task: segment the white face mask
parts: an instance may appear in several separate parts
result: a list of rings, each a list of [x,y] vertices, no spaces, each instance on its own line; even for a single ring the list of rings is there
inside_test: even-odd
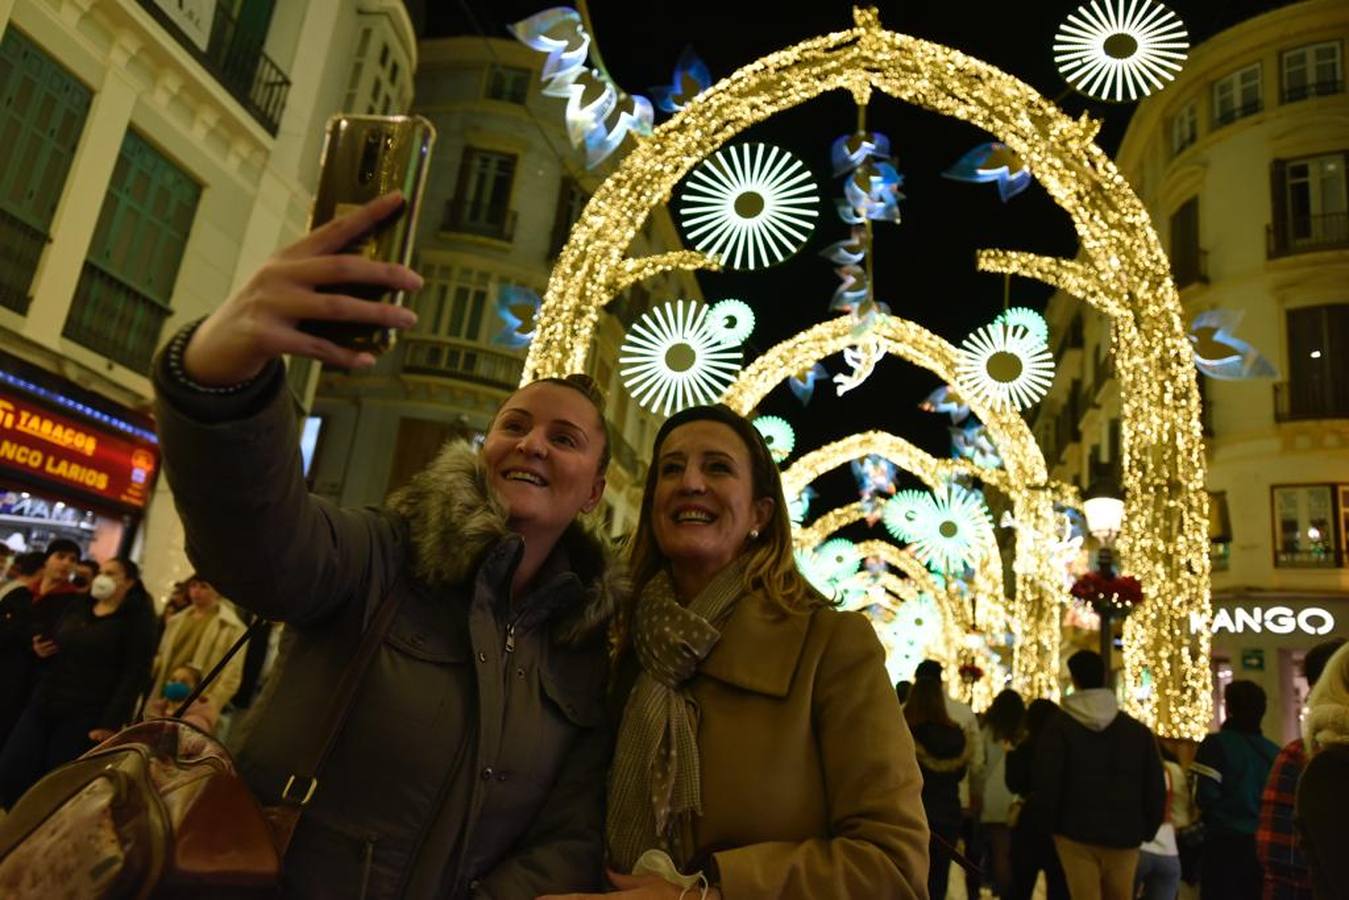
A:
[[[90,587],[90,593],[97,600],[105,600],[114,594],[117,588],[117,582],[112,576],[105,574],[99,574],[92,581]]]

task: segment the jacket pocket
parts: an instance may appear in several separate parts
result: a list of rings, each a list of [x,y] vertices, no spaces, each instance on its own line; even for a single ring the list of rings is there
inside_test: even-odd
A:
[[[284,871],[287,896],[350,898],[362,899],[389,896],[391,884],[384,884],[389,878],[379,878],[376,869],[376,849],[380,839],[379,835],[350,826],[322,820],[311,813],[304,818],[286,857]]]
[[[584,729],[596,727],[604,718],[602,679],[595,677],[594,667],[589,661],[563,658],[553,656],[541,668],[539,675],[543,693],[571,724]]]

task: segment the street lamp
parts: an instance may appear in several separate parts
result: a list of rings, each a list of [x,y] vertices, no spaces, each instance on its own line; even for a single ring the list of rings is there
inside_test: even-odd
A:
[[[1088,487],[1083,504],[1088,531],[1100,542],[1097,565],[1101,576],[1108,580],[1113,578],[1113,546],[1122,526],[1124,507],[1121,488],[1110,478],[1099,478]],[[1119,610],[1108,601],[1094,604],[1100,620],[1100,653],[1106,669],[1107,686],[1113,687],[1113,623],[1117,617],[1122,620],[1128,610]]]

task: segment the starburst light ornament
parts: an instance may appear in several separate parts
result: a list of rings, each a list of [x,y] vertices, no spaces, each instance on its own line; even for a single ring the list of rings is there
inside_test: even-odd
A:
[[[736,299],[725,299],[713,304],[709,313],[710,324],[714,332],[719,335],[726,346],[736,346],[742,344],[752,334],[755,324],[755,316],[751,307],[743,301]]]
[[[981,328],[967,337],[957,355],[957,385],[964,395],[983,400],[999,409],[1022,409],[1042,399],[1052,383],[1054,374],[1054,358],[1046,344],[1033,336],[1023,327],[994,323]]]
[[[908,489],[899,492],[885,502],[883,513],[883,522],[890,534],[903,543],[910,543],[916,540],[918,534],[916,521],[921,509],[928,499],[928,494],[923,491]]]
[[[733,381],[740,369],[740,352],[725,346],[709,322],[708,308],[693,301],[678,300],[652,309],[634,325],[620,349],[620,376],[624,385],[643,408],[665,417],[689,406],[713,402]]]
[[[1013,307],[1002,312],[994,318],[994,323],[1023,327],[1035,338],[1043,343],[1048,344],[1050,335],[1048,324],[1041,314],[1031,309],[1023,307]]]
[[[943,573],[959,575],[967,567],[972,567],[983,557],[985,536],[992,530],[992,520],[980,493],[951,484],[924,498],[911,522],[914,538],[910,543],[915,556],[931,568]]]
[[[679,213],[685,235],[699,251],[720,259],[733,269],[756,269],[780,263],[798,250],[809,237],[818,216],[819,192],[809,169],[796,156],[776,146],[754,143],[723,148],[698,166],[690,175],[683,191]]]
[[[789,457],[795,446],[795,435],[791,425],[783,418],[775,416],[759,416],[751,422],[762,436],[774,461],[780,464]]]
[[[1163,88],[1181,69],[1189,44],[1185,24],[1168,8],[1151,0],[1092,0],[1068,15],[1056,33],[1053,46],[1055,61],[1061,75],[1078,91],[1094,98],[1114,102],[1132,102]]]

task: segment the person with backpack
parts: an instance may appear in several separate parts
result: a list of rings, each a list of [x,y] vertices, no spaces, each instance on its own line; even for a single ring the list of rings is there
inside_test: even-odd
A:
[[[1176,833],[1191,824],[1194,816],[1184,771],[1176,755],[1164,740],[1158,739],[1158,746],[1163,763],[1167,795],[1165,818],[1154,837],[1142,845],[1135,880],[1135,891],[1140,900],[1175,900],[1179,892],[1182,870]]]
[[[1280,747],[1260,733],[1261,723],[1266,710],[1266,694],[1254,681],[1236,680],[1225,686],[1224,697],[1227,715],[1219,731],[1204,738],[1189,769],[1195,782],[1195,800],[1206,828],[1200,866],[1200,900],[1260,900],[1262,885],[1262,873],[1256,850],[1255,835],[1258,826],[1261,793]]]

